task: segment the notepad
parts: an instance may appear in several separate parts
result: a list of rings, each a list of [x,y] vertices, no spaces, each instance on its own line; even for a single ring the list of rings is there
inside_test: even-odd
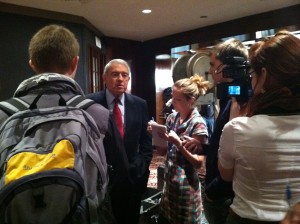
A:
[[[166,140],[160,137],[159,137],[158,133],[161,132],[166,132],[167,130],[166,126],[165,125],[161,125],[157,123],[154,121],[150,121],[150,122],[152,129],[152,145],[162,147],[167,147],[168,143]]]

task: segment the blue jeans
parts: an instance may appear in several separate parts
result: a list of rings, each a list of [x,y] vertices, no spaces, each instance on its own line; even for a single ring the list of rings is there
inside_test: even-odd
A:
[[[209,224],[222,224],[226,223],[226,220],[229,213],[230,206],[232,202],[232,198],[230,198],[222,200],[213,200],[215,201],[208,200],[204,195],[203,202],[205,216]]]

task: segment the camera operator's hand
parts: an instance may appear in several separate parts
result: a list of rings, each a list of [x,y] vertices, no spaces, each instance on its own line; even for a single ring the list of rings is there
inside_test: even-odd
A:
[[[232,97],[231,100],[230,116],[229,120],[230,120],[234,118],[239,116],[240,114],[240,106],[236,99],[236,97]]]
[[[236,97],[232,97],[231,100],[230,116],[230,120],[236,117],[242,116],[246,116],[246,111],[247,103],[241,103],[237,101]]]

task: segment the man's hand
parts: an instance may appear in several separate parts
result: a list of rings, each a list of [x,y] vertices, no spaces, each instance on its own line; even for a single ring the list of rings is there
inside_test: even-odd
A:
[[[182,137],[184,138],[183,142],[182,143],[185,148],[190,152],[193,154],[203,154],[203,152],[202,145],[200,141],[194,138],[187,136]]]

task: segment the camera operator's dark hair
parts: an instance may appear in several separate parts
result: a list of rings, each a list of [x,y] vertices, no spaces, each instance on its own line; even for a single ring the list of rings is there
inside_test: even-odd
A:
[[[228,40],[218,44],[212,49],[212,53],[214,53],[219,60],[223,63],[225,62],[226,58],[235,57],[243,57],[247,62],[248,58],[248,51],[247,49],[240,40],[234,39],[230,39]]]

